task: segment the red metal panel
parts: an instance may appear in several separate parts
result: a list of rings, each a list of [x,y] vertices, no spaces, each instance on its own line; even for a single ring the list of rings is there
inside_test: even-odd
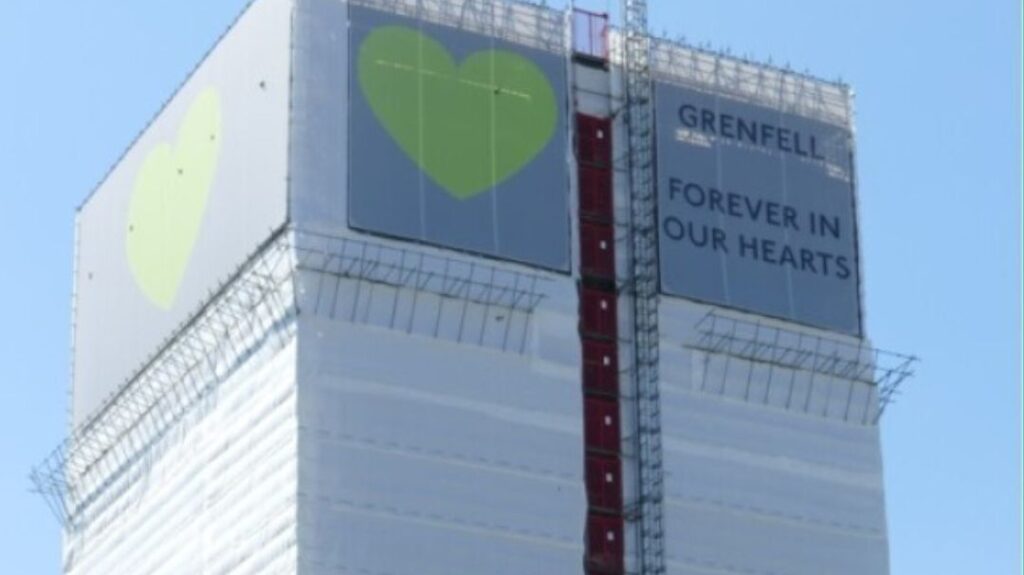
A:
[[[609,119],[594,117],[577,113],[578,159],[580,163],[607,167],[611,166],[611,123]]]
[[[587,574],[620,575],[624,574],[624,526],[622,514],[622,464],[618,455],[621,449],[617,332],[617,292],[615,286],[615,238],[611,171],[612,149],[610,120],[578,114],[576,120],[579,169],[581,274],[586,280],[603,280],[580,286],[580,327],[583,349],[585,476],[588,500],[586,568]]]
[[[580,232],[581,236],[581,261],[582,273],[586,276],[602,279],[615,280],[614,228],[609,224],[593,222],[581,222]]]
[[[605,167],[585,165],[579,165],[579,183],[580,211],[582,216],[609,222],[613,221],[614,213],[612,194],[612,175],[611,170]]]
[[[618,400],[589,397],[585,398],[584,429],[585,448],[588,452],[619,453],[621,444],[620,437],[620,418]]]
[[[614,342],[609,342],[583,339],[583,387],[586,392],[617,396],[619,392],[617,347]]]
[[[590,513],[587,519],[587,567],[589,573],[599,573],[603,575],[616,575],[624,572],[623,520],[620,516],[613,516]]]
[[[619,457],[594,454],[587,454],[586,459],[586,484],[590,508],[603,510],[612,513],[621,513],[622,507],[621,463]]]
[[[581,307],[580,328],[584,335],[612,340],[617,337],[617,318],[616,303],[617,299],[615,293],[584,285],[581,289],[580,303]]]

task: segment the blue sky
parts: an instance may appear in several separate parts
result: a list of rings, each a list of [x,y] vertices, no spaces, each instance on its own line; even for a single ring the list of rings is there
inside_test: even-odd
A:
[[[1021,252],[1021,112],[1020,5],[1010,1],[866,0],[851,2],[796,0],[651,1],[654,31],[811,71],[826,78],[843,78],[857,89],[858,164],[868,330],[878,346],[921,355],[920,370],[882,426],[894,574],[1020,574]],[[52,1],[6,0],[0,6],[0,182],[0,259],[6,271],[0,284],[0,311],[7,327],[0,336],[0,552],[6,573],[28,574],[60,572],[59,529],[40,498],[28,494],[27,470],[59,442],[66,430],[70,302],[74,209],[244,5],[243,0]],[[604,2],[580,2],[585,6],[605,8]]]

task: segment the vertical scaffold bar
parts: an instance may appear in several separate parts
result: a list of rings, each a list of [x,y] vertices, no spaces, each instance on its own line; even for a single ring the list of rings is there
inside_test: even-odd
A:
[[[622,0],[624,20],[626,71],[626,116],[629,150],[630,213],[631,217],[633,306],[637,432],[638,510],[638,566],[642,575],[662,575],[665,571],[663,519],[663,478],[659,378],[659,354],[656,198],[653,170],[653,127],[651,63],[651,44],[647,23],[647,5],[645,0]]]

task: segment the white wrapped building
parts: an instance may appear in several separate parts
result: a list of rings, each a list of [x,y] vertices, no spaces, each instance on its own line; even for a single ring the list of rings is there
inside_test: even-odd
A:
[[[609,27],[606,16],[496,0],[255,0],[81,206],[77,222],[71,435],[32,475],[64,526],[64,572],[70,574],[273,573],[387,575],[515,574],[858,575],[889,573],[879,416],[914,359],[875,350],[867,337],[861,307],[851,95],[849,87]]]

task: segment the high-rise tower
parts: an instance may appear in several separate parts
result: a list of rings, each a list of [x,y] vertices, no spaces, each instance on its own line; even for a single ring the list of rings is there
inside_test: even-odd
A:
[[[872,349],[862,319],[851,94],[845,86],[609,27],[604,15],[494,0],[255,0],[81,207],[77,223],[72,434],[32,475],[64,523],[64,571],[72,575],[121,573],[582,574],[885,574],[888,556],[878,421],[885,403],[914,360]]]

